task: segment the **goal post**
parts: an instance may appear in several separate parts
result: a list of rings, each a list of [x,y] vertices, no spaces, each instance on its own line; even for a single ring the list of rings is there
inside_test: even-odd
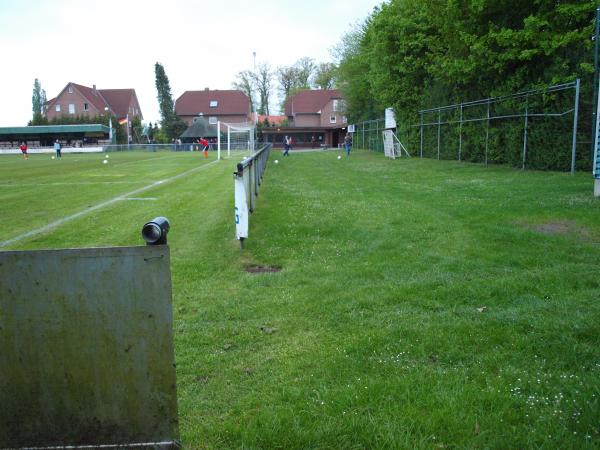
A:
[[[218,121],[217,124],[218,131],[217,142],[218,158],[220,160],[221,150],[227,149],[227,157],[231,156],[231,151],[255,151],[255,141],[256,129],[255,124],[251,122],[233,123]]]
[[[401,157],[403,150],[407,157],[410,157],[410,155],[405,147],[392,130],[385,130],[382,132],[384,152],[385,156],[394,159],[397,157]]]

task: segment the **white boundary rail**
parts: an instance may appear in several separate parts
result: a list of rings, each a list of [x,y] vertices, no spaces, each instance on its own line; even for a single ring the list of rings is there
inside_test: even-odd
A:
[[[272,146],[272,144],[266,144],[261,149],[238,164],[234,173],[236,238],[240,241],[240,245],[243,249],[243,240],[248,237],[248,215],[254,211],[255,203],[255,197],[258,196],[261,183],[267,164]]]

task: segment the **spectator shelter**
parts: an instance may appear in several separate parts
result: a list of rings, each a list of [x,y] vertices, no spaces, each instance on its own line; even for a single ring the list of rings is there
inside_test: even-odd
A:
[[[209,140],[216,139],[218,135],[218,131],[216,126],[209,124],[208,120],[204,116],[199,116],[194,118],[191,124],[180,137],[183,143],[197,142],[200,137],[203,137]]]
[[[75,148],[107,145],[111,143],[109,138],[110,130],[108,126],[97,124],[82,124],[80,125],[59,125],[37,126],[13,127],[0,127],[0,153],[12,153],[17,150],[22,141],[26,142],[30,150],[35,153],[37,149],[52,149],[53,144],[57,138],[63,147],[71,147]]]

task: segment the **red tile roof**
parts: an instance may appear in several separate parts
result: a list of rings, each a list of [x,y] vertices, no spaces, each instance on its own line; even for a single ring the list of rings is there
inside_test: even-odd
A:
[[[175,114],[181,116],[195,116],[202,112],[205,115],[248,115],[250,112],[250,100],[242,91],[234,90],[203,90],[201,91],[186,91],[175,101]],[[217,107],[210,107],[210,101],[217,101]]]
[[[105,111],[105,107],[109,107],[110,111],[118,118],[127,117],[129,106],[132,96],[136,99],[138,106],[137,97],[134,89],[96,89],[75,83],[69,82],[61,92],[61,95],[70,85],[76,89],[97,109],[102,113]],[[48,108],[50,108],[59,96],[47,101]],[[138,116],[142,117],[141,109]]]
[[[98,92],[98,91],[88,87],[74,83],[68,83],[71,85],[78,90],[79,90],[82,95],[88,99],[90,103],[91,103],[100,111],[104,111],[105,106],[108,106],[106,102]]]
[[[285,105],[285,112],[286,116],[292,116],[295,114],[317,114],[331,99],[341,99],[342,97],[338,90],[305,90],[297,93],[288,98]]]
[[[99,91],[109,105],[115,115],[120,118],[122,117],[126,117],[129,111],[129,107],[132,97],[136,97],[134,89],[103,89]]]

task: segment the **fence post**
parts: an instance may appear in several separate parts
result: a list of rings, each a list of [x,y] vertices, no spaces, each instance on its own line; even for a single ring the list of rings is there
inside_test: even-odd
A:
[[[463,113],[463,106],[461,102],[460,109],[460,113],[459,132],[459,149],[458,158],[459,162],[461,161],[462,147],[462,133]]]
[[[437,138],[438,142],[437,151],[437,159],[440,160],[440,150],[441,130],[441,110],[438,110],[438,134]]]
[[[485,154],[485,165],[487,168],[488,164],[488,153],[489,135],[490,115],[490,103],[488,99],[487,106],[487,114],[486,129],[486,133]]]
[[[576,79],[575,94],[574,117],[573,122],[572,145],[571,166],[571,174],[575,174],[576,156],[577,133],[578,119],[579,98],[580,88],[580,79],[578,78]]]
[[[364,142],[365,144],[365,123],[363,120],[362,126],[363,130],[362,131],[362,148],[365,149]]]
[[[522,163],[522,168],[524,171],[525,167],[527,154],[527,142],[528,120],[528,96],[526,96],[526,106],[525,113],[524,132],[523,148]]]
[[[423,158],[423,114],[421,111],[420,116],[421,120],[420,129],[420,157]]]

